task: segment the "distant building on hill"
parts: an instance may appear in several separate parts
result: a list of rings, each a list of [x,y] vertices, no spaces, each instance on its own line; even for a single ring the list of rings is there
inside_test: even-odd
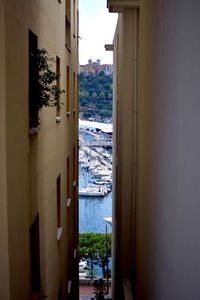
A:
[[[94,62],[90,59],[89,59],[87,64],[85,65],[79,65],[79,73],[81,72],[87,75],[90,73],[97,74],[102,71],[107,75],[112,75],[113,73],[113,65],[111,64],[102,64],[101,66],[101,62],[98,58],[96,62]]]

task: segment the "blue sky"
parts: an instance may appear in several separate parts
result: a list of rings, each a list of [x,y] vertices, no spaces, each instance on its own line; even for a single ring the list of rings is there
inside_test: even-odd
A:
[[[117,19],[117,14],[109,13],[107,7],[107,0],[79,0],[79,35],[81,38],[79,41],[79,60],[80,64],[86,64],[89,58],[96,62],[96,59],[101,59],[101,63],[112,63],[112,52],[106,52],[103,45],[107,44],[112,43],[116,25]]]

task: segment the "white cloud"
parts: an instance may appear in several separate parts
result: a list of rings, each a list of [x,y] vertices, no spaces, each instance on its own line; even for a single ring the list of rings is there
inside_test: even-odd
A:
[[[104,46],[104,45],[108,43],[112,43],[116,25],[117,15],[115,14],[110,14],[106,8],[106,7],[94,13],[90,17],[82,16],[80,11],[80,26],[79,30],[81,39],[79,45],[80,45],[79,50],[79,60],[81,64],[86,64],[90,57],[92,60],[101,59],[101,63],[112,63],[112,52],[106,52]]]

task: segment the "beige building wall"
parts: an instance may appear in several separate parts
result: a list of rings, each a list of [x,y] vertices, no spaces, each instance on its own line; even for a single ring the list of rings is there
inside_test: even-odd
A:
[[[137,96],[138,57],[137,40],[137,31],[138,13],[137,9],[129,9],[119,16],[118,22],[115,34],[114,41],[114,103],[113,107],[114,123],[114,150],[113,155],[114,159],[113,170],[113,179],[115,187],[113,191],[113,256],[113,294],[114,300],[119,294],[119,290],[115,295],[115,289],[123,284],[122,279],[131,278],[132,270],[134,244],[134,222],[136,171],[136,126]],[[120,295],[121,299],[124,296]]]
[[[0,87],[1,91],[0,104],[1,108],[0,113],[0,164],[1,168],[0,185],[0,234],[1,238],[0,249],[0,271],[1,269],[0,278],[0,291],[2,291],[2,298],[6,300],[9,299],[9,288],[10,284],[9,275],[9,266],[8,243],[8,236],[7,213],[7,181],[6,158],[6,117],[5,110],[6,112],[5,89],[5,47],[0,47],[0,66],[1,64],[0,73]],[[4,1],[1,1],[0,6],[0,40],[3,41],[2,45],[4,45],[5,37],[5,5]]]
[[[114,249],[113,261],[114,265],[114,282],[113,295],[114,299],[119,299],[120,291],[120,284],[125,278],[129,281],[124,290],[126,295],[131,291],[135,299],[146,300],[189,299],[199,299],[200,295],[199,280],[200,273],[199,204],[199,151],[200,146],[198,135],[200,126],[199,117],[199,60],[200,42],[198,29],[199,25],[199,12],[200,6],[197,1],[166,1],[162,0],[154,1],[107,1],[110,11],[120,11],[114,42],[115,130],[115,167],[113,215]]]
[[[30,292],[29,250],[29,178],[28,174],[29,166],[29,162],[28,151],[29,153],[28,128],[27,126],[28,122],[28,103],[27,99],[28,91],[27,47],[27,18],[23,17],[28,14],[26,1],[6,1],[4,13],[5,23],[5,41],[4,45],[5,49],[5,76],[3,82],[5,86],[5,127],[6,173],[7,180],[6,185],[8,240],[9,269],[10,287],[10,299],[23,299],[27,298]]]
[[[48,299],[78,299],[78,259],[76,254],[78,242],[77,168],[77,117],[78,113],[77,98],[77,49],[78,45],[77,22],[77,15],[78,5],[77,1],[20,1],[9,0],[0,4],[0,37],[3,42],[0,51],[1,68],[0,72],[1,100],[0,125],[1,129],[0,164],[2,170],[0,180],[1,193],[0,202],[2,208],[0,216],[0,234],[2,242],[0,248],[1,258],[0,279],[0,299],[31,299],[31,280],[30,229],[35,219],[39,216],[40,265],[41,285]],[[29,54],[29,47],[28,43],[29,29],[38,37],[38,48],[45,48],[51,57],[60,57],[60,87],[66,91],[61,97],[62,107],[60,113],[60,117],[56,119],[56,108],[43,108],[40,114],[40,127],[37,133],[29,136],[29,103],[28,99],[29,91],[29,66],[28,62]],[[57,241],[57,179],[60,174],[60,199],[61,213],[59,227],[63,227],[61,237]],[[65,19],[66,5],[70,2],[70,48],[65,46],[65,32],[66,28]],[[69,111],[67,112],[67,94],[69,105]],[[67,79],[67,65],[70,71]],[[52,64],[53,69],[56,70],[56,65]],[[67,171],[67,160],[69,162]]]

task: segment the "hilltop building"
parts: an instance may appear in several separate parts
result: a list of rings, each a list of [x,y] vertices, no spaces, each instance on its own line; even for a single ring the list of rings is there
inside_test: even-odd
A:
[[[78,10],[78,4],[76,0],[57,1],[21,0],[2,0],[0,4],[0,66],[1,107],[0,112],[0,163],[1,167],[0,190],[0,300],[12,300],[42,299],[41,295],[47,295],[49,300],[62,299],[78,299],[78,245],[77,158],[78,147],[77,143],[78,113],[77,96]],[[39,113],[39,122],[33,124],[33,104],[37,96],[35,86],[36,70],[32,57],[39,51],[36,49],[45,49],[54,60],[51,64],[54,71],[62,76],[56,83],[59,88],[66,90],[59,99],[60,103],[56,108],[43,108]]]
[[[103,71],[106,75],[112,75],[113,73],[113,65],[111,64],[101,64],[100,58],[99,60],[98,58],[96,62],[93,62],[90,58],[88,61],[88,64],[83,65],[79,65],[79,73],[81,72],[85,74],[86,75],[91,74],[89,73],[97,74]]]

